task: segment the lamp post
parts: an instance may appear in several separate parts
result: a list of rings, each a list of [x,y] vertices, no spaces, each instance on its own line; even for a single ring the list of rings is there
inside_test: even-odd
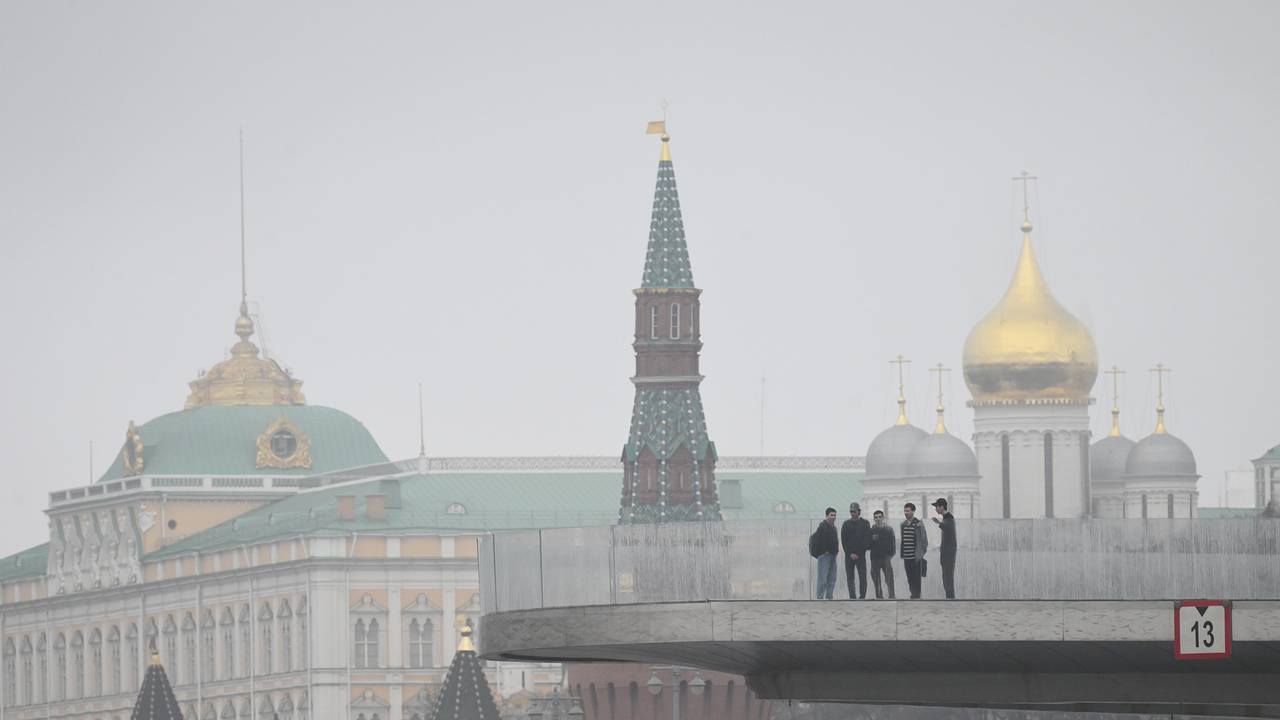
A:
[[[661,694],[663,688],[667,687],[659,676],[659,673],[670,673],[671,677],[672,701],[672,720],[680,720],[679,694],[681,673],[693,671],[694,677],[689,682],[689,690],[695,696],[701,696],[705,688],[706,681],[702,679],[699,672],[690,668],[679,666],[650,666],[651,676],[646,684],[651,694],[656,697]]]

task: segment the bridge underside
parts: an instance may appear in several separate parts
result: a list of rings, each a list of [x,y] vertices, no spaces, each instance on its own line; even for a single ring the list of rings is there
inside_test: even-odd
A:
[[[486,658],[552,661],[618,661],[680,665],[743,675],[761,698],[830,702],[1008,709],[1280,717],[1280,601],[1235,602],[1232,657],[1225,660],[1192,662],[1173,659],[1172,602],[1158,601],[730,601],[607,606],[518,611],[486,615],[481,625],[481,650]]]

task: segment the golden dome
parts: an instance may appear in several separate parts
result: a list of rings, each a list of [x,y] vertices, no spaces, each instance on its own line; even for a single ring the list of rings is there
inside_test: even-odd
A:
[[[302,382],[293,378],[273,359],[260,357],[258,347],[248,339],[254,334],[254,324],[248,313],[247,304],[242,301],[234,332],[241,339],[231,348],[231,358],[218,363],[189,384],[191,391],[185,403],[185,409],[213,405],[305,405],[305,398],[300,389]]]
[[[1055,300],[1046,285],[1033,252],[1028,223],[1024,227],[1022,247],[1013,278],[1003,298],[971,331],[965,343],[963,359],[965,381],[973,396],[973,404],[997,404],[1009,402],[1038,401],[1060,402],[1087,401],[1098,372],[1097,348],[1087,328]]]

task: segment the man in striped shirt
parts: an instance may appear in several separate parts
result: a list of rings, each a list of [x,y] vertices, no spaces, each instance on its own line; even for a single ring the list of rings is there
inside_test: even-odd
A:
[[[916,506],[909,502],[904,505],[904,520],[901,524],[899,536],[899,551],[904,563],[904,569],[907,577],[911,599],[921,598],[921,568],[928,546],[928,539],[926,527],[919,518],[915,517]]]

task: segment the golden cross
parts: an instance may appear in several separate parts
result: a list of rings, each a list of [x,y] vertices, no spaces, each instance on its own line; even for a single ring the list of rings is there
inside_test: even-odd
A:
[[[1029,195],[1028,182],[1034,180],[1038,180],[1037,176],[1032,176],[1025,170],[1017,177],[1011,179],[1015,181],[1021,181],[1023,187],[1024,211],[1024,223],[1029,223]]]
[[[1113,365],[1112,369],[1105,370],[1104,373],[1112,376],[1113,382],[1113,407],[1118,407],[1118,380],[1120,375],[1126,374],[1126,372]]]
[[[900,353],[895,359],[889,361],[890,364],[895,364],[898,366],[899,384],[899,397],[903,395],[904,382],[903,377],[903,366],[911,362],[909,359],[905,359]]]
[[[938,386],[939,390],[938,395],[938,407],[940,411],[943,406],[943,380],[945,372],[950,372],[951,368],[945,368],[942,363],[938,363],[935,367],[930,368],[930,372],[934,372],[938,373]]]
[[[1163,375],[1171,372],[1171,369],[1158,362],[1154,368],[1149,369],[1149,372],[1156,372],[1158,383],[1158,409],[1163,410]]]

